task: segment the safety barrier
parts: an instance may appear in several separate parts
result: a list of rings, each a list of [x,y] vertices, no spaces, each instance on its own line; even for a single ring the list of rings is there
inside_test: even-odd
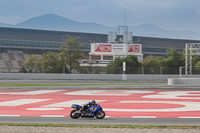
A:
[[[168,81],[168,85],[199,85],[200,87],[200,78],[169,78]]]

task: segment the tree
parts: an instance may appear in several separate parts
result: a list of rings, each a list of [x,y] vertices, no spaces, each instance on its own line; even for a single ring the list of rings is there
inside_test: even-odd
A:
[[[42,67],[44,72],[47,73],[61,73],[63,72],[63,61],[62,63],[60,56],[59,58],[59,53],[53,52],[49,52],[47,53],[42,55]],[[65,67],[64,70],[65,68],[65,72],[67,72]]]
[[[157,58],[154,56],[147,56],[143,61],[142,65],[144,66],[142,67],[157,67],[158,65],[158,58]]]
[[[126,62],[126,73],[128,72],[129,74],[138,73],[138,67],[141,67],[141,63],[138,60],[136,56],[132,55],[128,55],[127,57],[121,58],[119,57],[115,58],[115,60],[111,63],[107,65],[106,72],[108,74],[121,74],[122,72],[122,68],[123,62]]]
[[[164,57],[157,57],[157,63],[158,67],[165,67],[166,65],[166,58]]]
[[[171,48],[167,50],[167,57],[168,57],[166,61],[167,61],[167,65],[169,65],[169,67],[179,67],[184,65],[184,57],[182,52],[181,51],[177,51],[176,49],[173,49]]]
[[[126,73],[133,74],[140,74],[141,72],[140,73],[141,69],[140,69],[142,65],[141,64],[138,60],[138,58],[136,56],[132,55],[128,55],[127,57],[123,58],[122,57],[122,62],[126,62]]]
[[[158,74],[160,71],[160,66],[158,65],[159,61],[159,58],[154,56],[147,56],[143,61],[142,65],[144,68],[144,73],[147,74]]]
[[[26,62],[24,64],[25,68],[29,70],[26,70],[31,73],[34,72],[40,72],[41,60],[40,62],[39,55],[31,54],[33,55],[29,55],[27,58]]]
[[[68,34],[64,40],[64,42],[60,48],[61,50],[61,54],[60,52],[61,59],[65,65],[66,66],[68,67],[70,73],[72,73],[73,68],[74,69],[78,69],[79,67],[79,63],[80,59],[84,58],[84,56],[82,50],[83,46],[79,45],[79,41],[78,43],[79,38],[75,37],[76,38],[73,38],[70,36]]]
[[[196,65],[194,66],[196,67],[200,67],[200,61],[197,61]]]
[[[166,60],[165,65],[164,67],[169,69],[167,70],[166,70],[168,74],[178,74],[179,72],[179,67],[184,66],[185,62],[185,60],[182,52],[181,51],[177,51],[176,49],[173,49],[171,48],[167,50],[167,56],[168,58]]]
[[[122,65],[123,63],[120,57],[116,57],[118,58],[115,58],[115,60],[109,64],[107,65],[106,69],[106,73],[109,74],[121,74],[122,72]]]

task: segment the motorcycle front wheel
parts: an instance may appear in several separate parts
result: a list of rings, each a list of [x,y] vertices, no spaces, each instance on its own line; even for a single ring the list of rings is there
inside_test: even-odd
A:
[[[77,110],[72,110],[70,113],[70,117],[73,119],[77,119],[82,115],[80,113],[76,113]]]
[[[96,112],[95,117],[98,119],[103,119],[105,116],[105,112],[104,111],[98,112],[100,111]]]

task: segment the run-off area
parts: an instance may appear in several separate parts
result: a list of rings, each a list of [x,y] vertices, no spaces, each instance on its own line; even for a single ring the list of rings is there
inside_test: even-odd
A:
[[[103,108],[106,113],[106,117],[131,118],[200,118],[200,90],[176,90],[148,89],[120,90],[92,89],[87,90],[73,89],[67,89],[63,90],[0,90],[0,116],[18,116],[53,117],[69,117],[69,114],[72,109],[71,106],[73,104],[78,104],[82,105],[92,100],[96,100]]]

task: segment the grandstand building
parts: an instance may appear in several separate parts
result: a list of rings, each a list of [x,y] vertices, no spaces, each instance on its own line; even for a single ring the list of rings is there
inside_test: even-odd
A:
[[[108,43],[108,35],[106,34],[84,33],[74,32],[52,31],[44,30],[25,29],[15,28],[10,28],[0,27],[0,72],[17,72],[25,61],[29,54],[40,54],[45,53],[49,51],[59,51],[59,48],[63,42],[66,35],[69,35],[73,37],[80,37],[80,44],[85,46],[84,50],[84,54],[89,60],[90,46],[91,43]],[[186,43],[200,43],[200,40],[190,40],[178,39],[160,38],[148,37],[136,36],[132,36],[132,43],[142,44],[142,53],[144,57],[151,55],[156,56],[166,56],[167,49],[172,48],[179,50],[183,50]],[[117,38],[119,41],[122,35],[117,35]]]

